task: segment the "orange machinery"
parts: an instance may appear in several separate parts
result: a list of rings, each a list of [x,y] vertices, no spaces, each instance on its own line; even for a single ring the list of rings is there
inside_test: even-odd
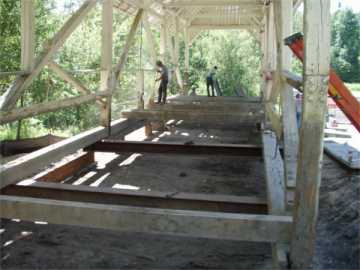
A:
[[[353,95],[333,69],[330,69],[330,76],[328,93],[333,99],[337,105],[343,112],[347,116],[350,121],[356,128],[360,133],[360,103]],[[297,33],[285,39],[285,45],[289,46],[295,55],[302,61],[304,57],[304,47],[303,36],[301,33]]]

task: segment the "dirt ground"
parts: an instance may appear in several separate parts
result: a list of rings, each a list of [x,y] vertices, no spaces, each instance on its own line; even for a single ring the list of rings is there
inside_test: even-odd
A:
[[[37,224],[30,222],[3,220],[0,229],[1,245],[1,269],[193,269],[271,269],[271,251],[269,244],[200,239],[119,232],[59,225]],[[148,190],[175,191],[215,194],[244,195],[265,197],[265,184],[262,160],[253,158],[191,156],[151,154],[131,154],[127,155],[97,154],[98,167],[80,177],[69,182],[75,185],[83,185]],[[358,172],[347,171],[325,156],[321,192],[317,243],[314,264],[315,269],[359,269],[359,223],[360,181]],[[191,129],[182,128],[155,135],[151,140],[205,143],[211,142],[224,143],[259,143],[259,136],[251,129],[236,131],[229,131],[210,129]],[[143,131],[139,131],[126,139],[133,139]]]

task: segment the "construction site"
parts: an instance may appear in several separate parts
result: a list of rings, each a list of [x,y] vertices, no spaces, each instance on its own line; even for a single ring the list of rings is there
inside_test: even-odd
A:
[[[330,64],[331,17],[329,0],[83,0],[51,39],[35,54],[35,0],[21,0],[21,71],[0,71],[1,76],[14,75],[14,79],[0,98],[0,124],[5,125],[52,112],[91,103],[99,112],[98,126],[66,138],[52,135],[14,140],[1,139],[0,204],[0,269],[360,269],[360,98],[350,90]],[[239,89],[234,96],[223,95],[218,82],[214,96],[196,94],[191,81],[191,45],[203,31],[221,30],[246,31],[258,42],[261,50],[260,95],[251,97]],[[53,60],[66,41],[93,9],[101,9],[101,58],[98,90],[94,92]],[[136,72],[135,107],[121,112],[121,118],[113,117],[114,96],[121,93],[121,82],[138,29],[143,28],[153,72],[160,64],[171,62],[171,79],[176,86],[176,93],[169,93],[163,103],[156,101],[157,89],[146,84],[146,69],[140,66]],[[22,95],[44,68],[50,69],[78,92],[78,96],[21,107],[17,106]],[[126,14],[132,20],[120,55],[114,54],[114,14],[118,12]],[[294,11],[302,9],[303,33],[293,31]],[[302,77],[291,71],[293,58],[301,63]],[[297,97],[301,95],[301,114],[298,119]],[[184,52],[184,60],[180,56],[180,47]]]

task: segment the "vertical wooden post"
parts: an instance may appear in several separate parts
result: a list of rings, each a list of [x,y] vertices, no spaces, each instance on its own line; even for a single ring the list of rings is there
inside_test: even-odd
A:
[[[283,130],[284,148],[285,182],[287,187],[294,187],[296,179],[296,172],[298,149],[298,131],[296,117],[295,100],[293,94],[293,88],[286,83],[282,76],[283,70],[291,70],[291,59],[292,53],[288,47],[284,43],[284,39],[292,34],[293,18],[293,8],[292,1],[288,0],[281,0],[278,4],[278,13],[276,18],[280,18],[279,23],[277,23],[277,44],[279,56],[278,58],[277,71],[279,78],[279,86],[281,98],[282,116]]]
[[[190,59],[189,34],[188,29],[189,28],[185,27],[184,32],[185,51],[185,64],[184,83],[184,91],[186,95],[187,95],[190,89],[189,75],[190,67]]]
[[[295,269],[309,269],[314,252],[316,225],[318,210],[319,190],[321,179],[321,172],[323,153],[323,141],[326,107],[329,72],[330,60],[330,0],[304,0],[304,45],[305,49],[304,56],[304,70],[303,74],[304,82],[304,89],[302,119],[302,125],[300,133],[300,141],[299,156],[297,170],[296,189],[294,209],[294,216],[293,231],[291,245],[291,256],[292,264]]]
[[[151,60],[151,64],[155,67],[157,54],[156,55],[155,43],[151,29],[148,19],[148,12],[144,12],[143,20],[144,30],[145,28],[146,42],[147,40],[146,46],[149,52]]]
[[[175,32],[173,37],[173,41],[170,37],[170,46],[172,59],[174,64],[175,72],[176,77],[178,85],[180,88],[180,94],[184,95],[184,91],[182,78],[179,67],[179,33],[180,29],[179,24],[179,19],[180,18],[176,17],[174,18],[173,19],[173,23],[175,26]]]
[[[279,114],[275,109],[274,99],[272,97],[274,90],[276,90],[276,82],[274,76],[274,71],[276,68],[276,57],[277,53],[275,45],[276,44],[275,33],[274,3],[270,2],[266,9],[266,15],[265,26],[266,33],[265,37],[265,42],[264,71],[263,69],[264,74],[263,95],[265,103],[266,114],[271,123],[272,127],[276,134],[279,140],[282,136],[282,132],[281,121]]]
[[[273,2],[267,6],[266,13],[266,23],[265,32],[266,30],[265,41],[266,39],[264,62],[265,60],[264,67],[266,84],[264,90],[264,97],[265,101],[270,101],[271,99],[273,82],[273,78],[270,77],[275,69],[276,61],[275,38],[274,12]]]
[[[144,110],[144,71],[145,70],[141,69],[138,71],[137,82],[138,100],[138,109]]]
[[[21,3],[21,66],[22,70],[26,72],[30,72],[34,67],[35,47],[35,13],[34,0],[22,0]]]
[[[113,0],[105,0],[102,4],[102,30],[101,53],[101,77],[100,90],[103,91],[109,90],[111,87],[112,65],[113,45]],[[111,102],[112,92],[110,92],[105,102],[100,105],[100,113],[101,117],[100,121],[102,126],[110,126],[111,118]]]
[[[21,0],[21,69],[27,73],[30,73],[34,67],[35,51],[35,13],[34,0]],[[22,122],[21,118],[18,122],[17,133],[16,139],[21,139],[21,126]],[[24,101],[24,93],[20,99],[20,106],[23,107]]]

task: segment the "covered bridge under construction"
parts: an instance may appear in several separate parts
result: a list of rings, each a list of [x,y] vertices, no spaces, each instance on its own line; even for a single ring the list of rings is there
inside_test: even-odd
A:
[[[303,1],[280,0],[85,0],[35,58],[34,51],[34,0],[21,0],[22,70],[17,72],[17,77],[0,100],[1,124],[93,101],[101,112],[99,127],[79,134],[13,160],[1,166],[1,218],[31,221],[43,220],[50,223],[90,227],[140,233],[150,233],[216,239],[271,243],[273,268],[308,269],[313,259],[323,150],[323,140],[330,65],[330,0],[304,0],[303,79],[290,73],[293,52],[283,41],[293,35],[293,13]],[[148,190],[132,191],[69,184],[64,180],[80,172],[94,162],[96,152],[118,153],[147,153],[151,155],[213,156],[217,159],[235,157],[248,162],[262,162],[264,198],[253,196],[219,195]],[[262,53],[262,71],[261,98],[188,96],[190,60],[189,47],[200,32],[214,29],[245,29],[260,42]],[[111,119],[112,96],[118,89],[124,67],[137,30],[142,22],[144,27],[150,56],[154,66],[157,59],[165,59],[165,55],[170,55],[179,92],[177,96],[169,98],[167,105],[157,106],[152,103],[154,92],[149,93],[149,100],[144,101],[144,70],[138,71],[138,108],[123,113],[123,119]],[[67,39],[89,13],[99,3],[102,9],[101,68],[100,90],[92,92],[52,59]],[[24,108],[16,108],[16,103],[23,92],[46,65],[81,93],[81,95],[63,100],[31,105]],[[181,140],[167,141],[153,135],[165,128],[173,135],[182,129],[198,129],[217,130],[223,134],[231,134],[232,139],[223,139],[214,143],[211,139],[186,141],[186,133]],[[120,10],[134,16],[121,56],[113,55],[113,10]],[[293,87],[301,89],[304,93],[301,130],[297,129]],[[185,42],[184,74],[179,71],[179,40],[181,36]],[[129,140],[127,135],[145,126],[146,136],[142,141]],[[76,158],[58,163],[65,157],[79,150],[83,150]],[[160,47],[158,52],[154,35],[155,28],[160,34]],[[158,181],[156,173],[144,182]],[[293,42],[303,37],[298,35],[287,41]],[[33,177],[39,170],[43,172],[37,179]],[[116,57],[117,63],[114,67],[111,60]],[[110,173],[116,168],[108,168]]]

